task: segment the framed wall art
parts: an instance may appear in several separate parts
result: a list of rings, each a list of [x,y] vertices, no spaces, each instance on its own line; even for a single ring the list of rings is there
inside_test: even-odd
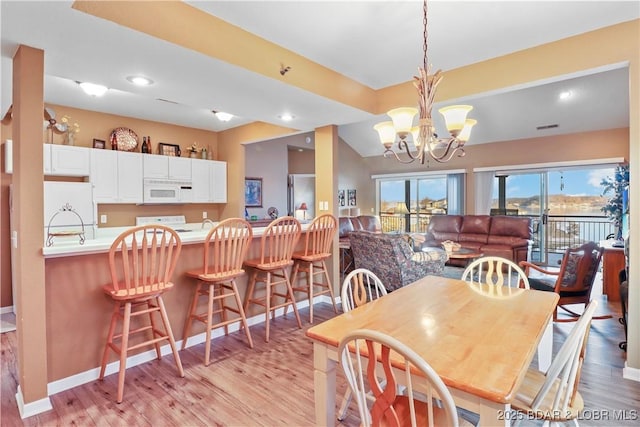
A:
[[[354,189],[350,189],[352,190],[347,190],[348,204],[348,206],[356,206],[356,190]]]
[[[169,156],[172,156],[179,157],[181,154],[180,146],[175,144],[171,144],[165,143],[160,142],[158,145],[158,154]]]
[[[263,181],[262,178],[247,177],[245,180],[245,207],[262,207],[263,203],[263,189],[262,185]]]
[[[345,202],[345,190],[338,190],[338,204],[340,207],[344,207],[346,203]]]

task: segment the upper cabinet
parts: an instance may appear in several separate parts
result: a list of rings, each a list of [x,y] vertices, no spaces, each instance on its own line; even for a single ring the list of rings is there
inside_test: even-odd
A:
[[[91,151],[91,171],[90,180],[93,185],[93,195],[95,203],[142,203],[143,199],[142,172],[142,158],[140,154],[131,152],[95,149]]]
[[[49,147],[51,151],[50,160],[50,174],[60,176],[89,176],[90,172],[90,148],[62,145],[44,144]],[[45,170],[47,162],[46,149],[45,147]]]
[[[227,187],[226,162],[192,159],[192,171],[193,203],[227,203]]]
[[[222,161],[211,161],[212,165],[213,175],[213,180],[212,203],[227,203],[227,163]]]
[[[143,171],[144,178],[171,179],[191,181],[192,177],[192,166],[191,159],[187,158],[156,155],[143,155]]]
[[[64,145],[43,144],[43,171],[45,175],[64,176],[77,176],[75,177],[89,176],[90,172],[90,149],[85,147],[68,146]],[[5,141],[5,173],[13,173],[13,147],[12,140]]]

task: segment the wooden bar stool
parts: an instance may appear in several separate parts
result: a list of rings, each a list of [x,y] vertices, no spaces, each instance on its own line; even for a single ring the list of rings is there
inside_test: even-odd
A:
[[[292,287],[294,291],[303,292],[308,295],[309,303],[310,322],[313,323],[313,302],[314,296],[329,294],[333,305],[334,311],[338,313],[337,307],[335,301],[333,289],[326,265],[326,259],[331,257],[331,249],[337,229],[337,220],[332,214],[324,214],[315,218],[306,232],[304,248],[302,251],[297,251],[292,254],[292,258],[294,262],[292,278]],[[297,281],[299,272],[306,273],[306,282],[304,286],[299,286]],[[320,281],[315,281],[315,275],[321,275]],[[322,281],[322,276],[326,278],[326,283]],[[321,288],[317,291],[315,288]]]
[[[298,311],[296,306],[290,279],[288,269],[293,264],[292,255],[301,233],[301,227],[299,221],[292,217],[286,216],[275,220],[266,228],[261,238],[260,253],[258,258],[245,261],[245,266],[252,268],[244,304],[244,310],[247,311],[249,304],[255,304],[265,307],[265,320],[266,328],[265,341],[269,342],[269,313],[275,319],[275,311],[279,308],[286,307],[291,303],[299,327],[302,328]],[[264,294],[256,296],[257,283],[264,283],[265,287]],[[276,298],[283,300],[279,303]]]
[[[174,285],[171,280],[181,249],[181,240],[175,231],[163,225],[151,224],[132,228],[120,234],[111,245],[108,256],[112,283],[103,286],[104,292],[112,298],[115,303],[101,365],[99,380],[103,379],[110,349],[119,354],[119,369],[117,402],[122,403],[127,355],[129,351],[151,345],[155,347],[157,358],[161,359],[160,343],[165,340],[169,342],[180,377],[184,377],[184,373],[163,301],[162,294],[172,289]],[[158,329],[153,316],[155,312],[159,312],[164,331]],[[122,322],[121,334],[115,334],[116,326],[120,319]],[[138,316],[146,317],[148,314],[149,324],[145,325],[143,319],[137,320]],[[133,336],[137,337],[130,344],[129,339]]]
[[[252,239],[252,228],[248,222],[239,218],[231,218],[221,222],[209,231],[204,242],[204,250],[203,267],[186,273],[189,276],[197,279],[197,285],[185,325],[182,344],[183,350],[186,346],[193,320],[200,321],[206,325],[205,367],[210,364],[211,330],[224,326],[226,335],[228,335],[228,325],[237,322],[242,322],[250,348],[254,348],[242,303],[236,283],[236,278],[244,273],[242,266],[246,254]],[[206,312],[197,314],[199,297],[206,297],[208,301]],[[225,302],[229,298],[234,298],[236,306],[230,305]],[[213,324],[213,315],[219,316],[219,321]],[[227,312],[234,312],[237,316],[229,318]],[[218,304],[214,312],[214,303]]]

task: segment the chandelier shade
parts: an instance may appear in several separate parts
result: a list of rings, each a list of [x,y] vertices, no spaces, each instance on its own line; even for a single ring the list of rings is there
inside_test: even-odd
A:
[[[478,121],[466,117],[473,107],[468,105],[457,105],[445,107],[438,110],[443,116],[450,136],[446,138],[440,138],[435,130],[432,119],[432,111],[437,86],[443,78],[440,69],[431,75],[428,74],[430,67],[428,63],[427,0],[423,0],[423,66],[419,68],[419,76],[414,76],[414,84],[418,93],[418,108],[412,107],[406,107],[394,108],[386,113],[392,120],[379,123],[374,126],[379,138],[385,149],[384,156],[393,155],[400,163],[410,163],[417,160],[423,165],[427,158],[431,158],[438,162],[448,162],[456,153],[459,158],[465,155],[464,146],[470,137],[472,128]],[[399,156],[393,148],[395,143],[397,150],[406,154],[406,158]],[[414,119],[418,114],[418,124],[414,126]],[[413,145],[406,140],[410,134]]]

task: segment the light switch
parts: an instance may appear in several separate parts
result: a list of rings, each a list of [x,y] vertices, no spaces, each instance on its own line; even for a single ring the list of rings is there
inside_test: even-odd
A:
[[[102,224],[106,224],[107,222],[107,216],[106,214],[102,214],[100,217],[100,223]]]
[[[205,219],[208,217],[207,211],[203,211],[202,214],[202,218]]]

